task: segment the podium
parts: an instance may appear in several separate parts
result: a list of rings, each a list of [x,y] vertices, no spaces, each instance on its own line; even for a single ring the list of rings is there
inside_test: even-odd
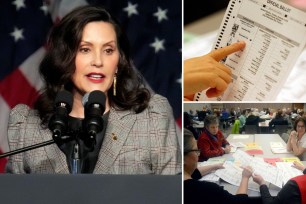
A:
[[[22,175],[2,174],[0,177],[0,203],[21,204],[69,204],[120,204],[157,204],[182,204],[182,175],[177,175],[166,176],[160,175],[107,175],[85,174],[74,175],[52,174],[36,174]]]

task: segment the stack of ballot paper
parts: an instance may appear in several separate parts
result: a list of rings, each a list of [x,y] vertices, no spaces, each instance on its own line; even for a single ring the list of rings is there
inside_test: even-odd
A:
[[[289,153],[284,145],[280,142],[270,142],[271,151],[276,154],[281,153]]]

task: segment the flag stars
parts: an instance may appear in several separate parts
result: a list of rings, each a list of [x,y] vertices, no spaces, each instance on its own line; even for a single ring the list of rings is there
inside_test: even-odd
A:
[[[164,20],[168,20],[168,18],[166,14],[168,10],[167,9],[163,10],[159,7],[158,8],[157,12],[156,12],[152,15],[155,16],[157,19],[159,23],[163,21]]]
[[[164,45],[165,40],[164,39],[160,40],[157,38],[155,38],[155,41],[149,45],[155,49],[155,53],[157,53],[161,50],[165,50]]]
[[[40,10],[42,10],[44,12],[45,16],[48,14],[48,7],[46,3],[44,1],[43,4],[40,8]]]
[[[182,84],[182,78],[180,78],[176,80],[176,83]]]
[[[10,34],[13,38],[14,36],[14,41],[17,42],[19,40],[24,39],[23,33],[23,29],[19,29],[16,27],[14,27],[14,31],[11,33]]]
[[[17,11],[22,8],[26,8],[25,5],[24,0],[15,0],[11,3],[16,6],[16,9]]]
[[[138,4],[134,4],[134,5],[130,2],[128,2],[128,6],[123,9],[124,11],[128,13],[128,17],[131,17],[133,14],[138,15],[138,12],[136,8],[137,8]]]

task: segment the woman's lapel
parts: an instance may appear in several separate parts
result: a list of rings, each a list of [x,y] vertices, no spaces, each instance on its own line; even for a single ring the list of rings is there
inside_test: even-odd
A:
[[[106,131],[105,135],[99,155],[99,157],[95,168],[94,173],[106,173],[104,174],[110,173],[110,169],[113,165],[120,152],[136,120],[136,116],[130,111],[116,111],[111,109],[109,117]]]

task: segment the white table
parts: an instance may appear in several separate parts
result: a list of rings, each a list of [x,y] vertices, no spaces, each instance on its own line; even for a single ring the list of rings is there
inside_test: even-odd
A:
[[[270,146],[270,142],[280,142],[285,146],[287,145],[286,144],[278,134],[248,134],[249,137],[245,138],[236,138],[241,136],[238,134],[230,134],[227,138],[228,143],[241,142],[245,144],[256,142],[255,143],[262,147],[263,153],[262,155],[256,155],[256,157],[267,158],[276,158],[291,157],[295,157],[292,153],[280,154],[274,154],[271,150]],[[220,184],[221,185],[228,191],[233,194],[236,194],[238,187],[230,184],[226,182],[221,181]],[[276,196],[280,189],[278,188],[272,184],[268,185],[271,195]],[[260,196],[260,193],[256,191],[248,190],[248,195],[252,197]],[[228,159],[232,158],[232,153],[230,154],[226,154],[221,157]],[[306,162],[303,162],[305,166]]]
[[[241,142],[245,144],[253,142],[258,144],[258,145],[262,147],[263,153],[262,155],[256,155],[256,157],[267,158],[274,158],[291,157],[295,157],[292,153],[280,154],[274,154],[271,150],[270,146],[270,142],[281,142],[285,147],[286,145],[286,144],[282,138],[277,134],[261,134],[249,135],[249,138],[247,139],[233,139],[236,134],[230,134],[227,138],[227,140],[229,143],[234,142]]]

